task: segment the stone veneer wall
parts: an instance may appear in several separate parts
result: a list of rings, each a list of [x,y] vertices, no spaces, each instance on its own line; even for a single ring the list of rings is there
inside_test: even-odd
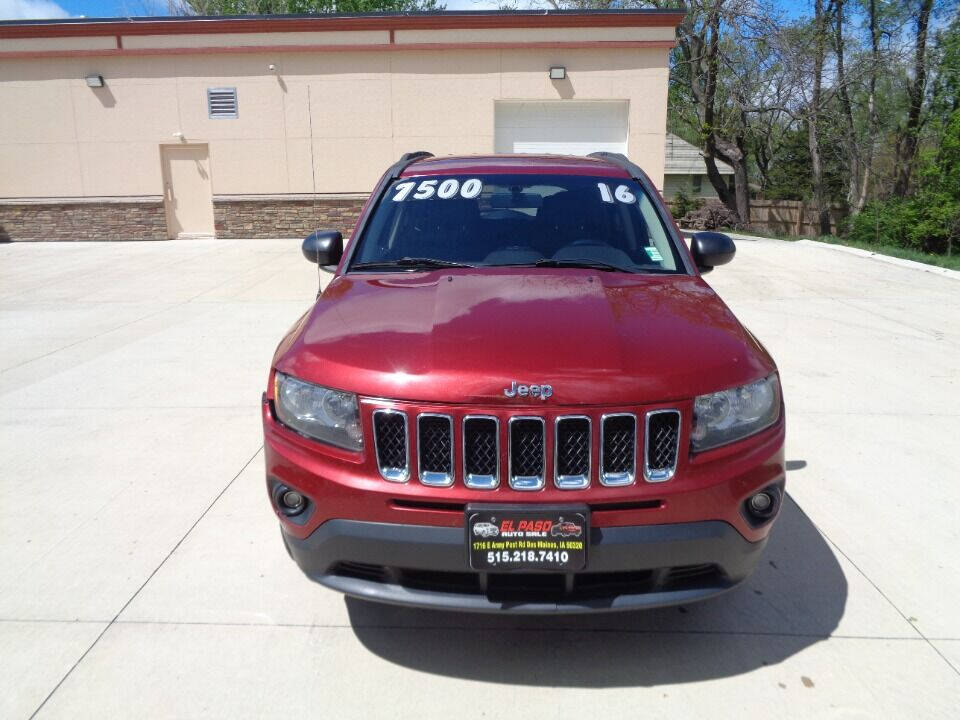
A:
[[[105,241],[128,240],[162,240],[166,238],[166,220],[162,200],[119,201],[106,200],[74,202],[28,202],[0,201],[0,242],[21,241]]]
[[[215,228],[217,237],[228,238],[273,238],[302,237],[318,229],[340,230],[344,237],[349,237],[366,200],[367,195],[313,197],[299,196],[295,199],[281,198],[214,197]]]
[[[90,199],[82,201],[57,202],[0,200],[0,242],[19,241],[118,241],[163,240],[167,238],[166,219],[162,200],[142,200]],[[301,238],[317,229],[337,229],[347,238],[352,231],[367,196],[363,195],[340,196],[250,197],[225,196],[213,198],[216,237],[246,239],[283,238]]]

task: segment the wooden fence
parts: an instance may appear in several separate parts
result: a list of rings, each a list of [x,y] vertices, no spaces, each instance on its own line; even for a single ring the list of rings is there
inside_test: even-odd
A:
[[[780,235],[805,236],[820,236],[820,231],[816,208],[811,204],[798,201],[780,200],[767,200],[753,199],[751,203],[751,219],[750,226],[752,230]],[[830,205],[831,231],[836,233],[840,224],[846,216],[846,209],[839,205]]]

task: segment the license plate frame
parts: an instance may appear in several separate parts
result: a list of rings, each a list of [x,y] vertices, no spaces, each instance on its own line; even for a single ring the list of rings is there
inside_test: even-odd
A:
[[[587,505],[538,505],[470,504],[465,509],[465,542],[468,565],[471,569],[484,572],[524,572],[569,573],[586,569],[589,552],[590,512]]]

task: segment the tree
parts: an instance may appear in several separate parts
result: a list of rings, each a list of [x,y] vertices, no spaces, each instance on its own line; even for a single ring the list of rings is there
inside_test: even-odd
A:
[[[790,126],[784,133],[783,137],[771,158],[771,166],[767,183],[762,189],[765,198],[801,201],[808,203],[812,200],[812,172],[809,148],[809,132],[802,121]],[[847,178],[843,150],[837,146],[834,151],[823,153],[823,185],[828,202],[841,202],[845,194]],[[828,117],[828,122],[820,128],[829,137],[840,132],[833,125],[834,120]]]
[[[718,108],[718,93],[720,89],[721,53],[721,34],[726,7],[724,0],[703,3],[696,10],[690,9],[681,27],[678,45],[683,66],[675,69],[689,91],[695,111],[692,115],[699,136],[708,178],[723,203],[736,214],[741,223],[746,225],[750,222],[748,160],[742,123],[742,114],[735,111],[731,122],[724,123]],[[733,189],[729,186],[720,173],[717,164],[718,159],[734,168]]]
[[[751,176],[756,165],[765,178],[772,153],[783,137],[780,120],[786,104],[785,75],[775,46],[770,40],[776,36],[777,21],[770,6],[758,0],[700,0],[687,5],[687,16],[679,29],[671,79],[674,100],[684,104],[670,115],[684,122],[699,141],[703,154],[709,180],[723,203],[746,225],[750,223]],[[732,183],[727,182],[717,169],[718,159],[734,168]]]
[[[828,18],[829,9],[825,9],[823,0],[814,0],[814,12],[812,52],[812,86],[810,100],[805,113],[808,132],[809,148],[811,159],[811,179],[813,187],[813,200],[817,211],[820,234],[827,235],[831,233],[831,222],[824,184],[823,164],[820,143],[820,124],[823,102],[823,76],[826,53]]]
[[[955,250],[960,233],[960,110],[952,112],[941,137],[942,144],[937,151],[925,150],[920,156],[915,193],[907,198],[894,197],[868,205],[854,221],[850,237],[865,242],[877,242],[912,248],[925,252],[952,255]]]
[[[918,125],[917,142],[918,148],[907,197],[894,194],[889,199],[876,201],[866,207],[853,223],[850,236],[866,242],[883,242],[935,253],[954,254],[960,236],[960,16],[955,16],[949,26],[936,34],[935,48],[927,62],[932,80],[930,92],[922,109],[923,119]],[[902,149],[897,147],[895,177],[900,178]],[[896,134],[903,133],[904,124],[897,124],[892,131]],[[911,105],[903,116],[909,123]]]
[[[845,23],[847,12],[846,0],[835,0],[833,47],[836,59],[836,76],[838,87],[838,98],[842,113],[843,129],[842,141],[847,161],[847,187],[846,198],[848,206],[855,214],[862,206],[858,207],[861,189],[859,180],[862,173],[863,160],[857,134],[856,124],[847,73],[846,61],[847,39],[845,35]],[[875,0],[871,0],[871,4],[875,4]]]
[[[880,29],[878,18],[877,0],[870,0],[867,4],[870,42],[869,79],[867,98],[867,106],[866,137],[865,149],[858,159],[861,172],[859,180],[859,190],[852,205],[854,215],[861,212],[866,203],[871,181],[875,151],[876,136],[879,125],[876,100],[877,80],[880,69],[881,58],[880,49]]]
[[[925,96],[928,67],[927,38],[930,18],[933,7],[933,0],[919,0],[916,18],[916,33],[913,77],[908,84],[909,109],[905,125],[898,129],[897,146],[897,173],[894,188],[894,194],[899,197],[904,197],[908,190],[919,141],[919,132],[921,127],[923,104]]]
[[[808,131],[801,126],[786,131],[782,142],[770,160],[770,167],[766,181],[763,187],[764,197],[774,200],[810,201],[811,174]]]
[[[703,154],[708,179],[720,199],[737,217],[741,225],[748,225],[750,218],[750,181],[756,118],[766,116],[776,75],[770,72],[771,46],[768,40],[772,30],[771,10],[764,0],[691,0],[685,3],[666,0],[547,0],[550,6],[561,9],[620,9],[649,7],[686,9],[686,16],[679,28],[671,71],[671,120],[681,135],[695,139]],[[730,183],[718,170],[718,161],[733,166],[734,174]]]

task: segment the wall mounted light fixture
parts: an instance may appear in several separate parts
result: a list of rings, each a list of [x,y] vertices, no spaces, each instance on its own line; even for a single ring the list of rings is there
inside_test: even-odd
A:
[[[566,70],[564,66],[555,66],[549,68],[549,78],[552,80],[562,80],[566,79]]]
[[[104,79],[101,75],[97,74],[85,76],[85,80],[88,87],[94,88],[98,88],[103,87],[105,83]]]

